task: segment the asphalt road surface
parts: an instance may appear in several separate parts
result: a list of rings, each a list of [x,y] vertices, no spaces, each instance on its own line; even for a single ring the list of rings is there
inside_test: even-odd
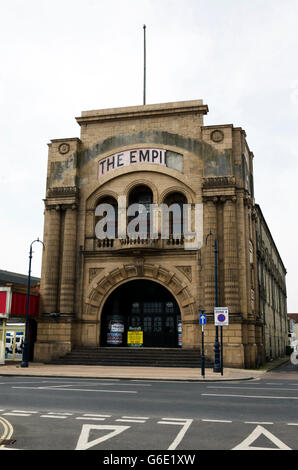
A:
[[[187,457],[187,451],[220,450],[298,450],[298,367],[289,365],[264,375],[261,379],[251,381],[209,382],[202,383],[186,382],[168,382],[144,380],[79,379],[0,376],[0,449],[37,450],[103,450],[107,451],[130,450],[178,451]]]

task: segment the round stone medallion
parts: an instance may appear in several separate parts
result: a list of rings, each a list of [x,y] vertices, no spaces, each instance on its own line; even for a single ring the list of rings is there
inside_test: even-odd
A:
[[[217,130],[212,131],[211,136],[211,140],[214,142],[218,143],[224,140],[224,133],[220,130],[217,129]]]
[[[70,149],[70,145],[67,143],[61,143],[58,148],[58,150],[60,154],[64,154],[68,153]]]

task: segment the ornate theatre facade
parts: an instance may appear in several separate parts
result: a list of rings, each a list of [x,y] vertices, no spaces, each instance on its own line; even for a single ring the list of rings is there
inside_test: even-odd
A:
[[[141,347],[200,349],[201,328],[198,322],[199,309],[204,309],[207,316],[205,331],[205,354],[212,359],[215,336],[213,311],[216,301],[215,284],[215,239],[218,247],[217,286],[217,304],[229,308],[229,326],[224,327],[224,362],[226,366],[255,367],[269,357],[275,357],[284,350],[287,340],[285,269],[267,227],[262,229],[265,223],[254,198],[253,169],[253,155],[248,146],[245,131],[232,125],[204,126],[203,117],[209,110],[202,100],[89,111],[76,118],[81,130],[80,138],[53,139],[49,145],[44,231],[45,252],[43,256],[41,282],[41,311],[34,357],[38,361],[49,361],[65,354],[78,346],[121,347],[131,346],[129,338],[141,338]],[[189,205],[191,212],[190,220],[193,228],[195,207],[202,207],[200,223],[201,245],[188,249],[183,233],[178,237],[170,230],[168,238],[161,238],[159,217],[157,236],[147,238],[120,236],[118,232],[119,219],[127,221],[129,217],[123,208],[135,203],[145,206],[167,204]],[[101,219],[95,211],[100,203],[110,204],[115,210],[115,238],[100,239],[96,235],[96,226]],[[270,288],[278,300],[264,308],[264,249],[270,258]],[[269,334],[274,335],[274,342],[269,339]]]

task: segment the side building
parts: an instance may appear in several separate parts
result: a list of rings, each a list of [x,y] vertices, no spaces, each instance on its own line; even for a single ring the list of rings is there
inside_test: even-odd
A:
[[[213,311],[215,305],[228,307],[230,324],[224,331],[224,364],[233,367],[255,367],[270,356],[270,340],[273,354],[283,353],[286,315],[285,290],[285,270],[280,281],[280,303],[263,303],[258,239],[260,232],[275,265],[282,271],[282,263],[270,246],[275,244],[267,234],[264,220],[254,198],[253,155],[249,148],[244,130],[231,124],[205,126],[203,119],[209,108],[202,100],[189,101],[89,111],[76,118],[81,128],[80,138],[53,139],[49,145],[44,232],[45,249],[42,262],[40,315],[34,356],[36,361],[51,361],[77,348],[121,348],[132,347],[201,350],[201,337],[198,317],[199,309],[204,309],[207,315],[205,334],[205,354],[212,361],[214,357],[215,328]],[[170,230],[167,238],[163,237],[160,213],[152,211],[158,232],[153,236],[150,227],[152,208],[163,205],[189,208],[188,215],[180,226],[182,230],[178,234],[175,217],[170,218]],[[137,238],[125,231],[132,218],[126,209],[134,204],[142,204],[146,222]],[[106,214],[97,209],[103,207],[113,207],[116,218],[107,219],[107,226],[112,227],[113,237],[99,238],[96,231]],[[184,234],[187,219],[194,237],[191,241]]]
[[[263,360],[267,361],[284,355],[288,341],[287,303],[286,282],[286,270],[259,205],[255,204],[256,214],[257,271],[258,311],[263,336],[262,340],[264,347],[263,351],[264,355]]]

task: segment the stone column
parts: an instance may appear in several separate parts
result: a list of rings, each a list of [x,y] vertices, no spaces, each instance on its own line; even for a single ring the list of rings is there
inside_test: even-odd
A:
[[[231,197],[224,201],[223,218],[223,234],[224,256],[224,305],[228,307],[231,314],[240,312],[239,290],[238,281],[239,277],[238,270],[238,246],[237,237],[236,214],[236,206],[235,208],[236,197]]]
[[[217,210],[216,205],[217,201],[217,197],[207,198],[204,210],[204,241],[203,239],[204,247],[203,267],[204,289],[204,302],[202,302],[207,313],[212,313],[215,305],[215,266],[214,243],[214,236],[209,236],[206,245],[206,237],[211,231],[217,238]]]
[[[243,191],[239,191],[237,195],[236,207],[237,211],[237,230],[238,252],[238,271],[239,283],[240,305],[240,311],[243,319],[247,319],[248,312],[247,303],[247,298],[248,294],[247,289],[247,263],[246,240],[246,227],[245,222],[244,199]]]
[[[41,279],[41,286],[40,290],[41,298],[41,314],[56,313],[58,310],[58,291],[59,275],[60,235],[60,218],[61,220],[60,206],[58,205],[46,208],[45,219],[45,250],[43,258],[43,275]]]
[[[67,207],[65,211],[64,229],[63,238],[62,261],[61,265],[62,267],[61,272],[60,295],[60,313],[74,314],[74,308],[75,281],[76,273],[76,237],[77,229],[76,225],[77,213],[76,205],[74,204]]]

